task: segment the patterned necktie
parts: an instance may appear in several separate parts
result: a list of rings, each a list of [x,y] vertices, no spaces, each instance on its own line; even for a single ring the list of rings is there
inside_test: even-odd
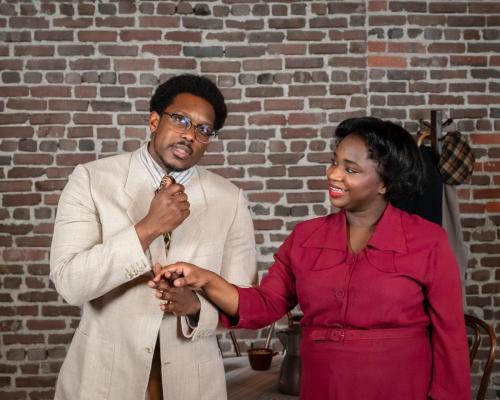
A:
[[[169,181],[171,185],[176,183],[176,182],[172,175],[167,174],[162,177],[159,187],[156,191],[157,194]],[[166,232],[164,235],[164,246],[167,253],[170,247],[171,241],[171,232]]]

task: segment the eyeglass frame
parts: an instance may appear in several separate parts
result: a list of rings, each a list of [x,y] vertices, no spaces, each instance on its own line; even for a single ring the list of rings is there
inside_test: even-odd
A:
[[[161,118],[165,113],[169,117],[169,121],[176,123],[175,117],[179,117],[182,118],[188,122],[188,126],[185,127],[178,125],[177,126],[187,131],[189,129],[193,128],[195,133],[195,137],[200,143],[207,144],[213,139],[217,138],[218,134],[218,131],[214,129],[208,124],[200,124],[194,125],[190,118],[182,114],[165,111],[163,111],[159,114]],[[211,134],[207,136],[199,131],[198,128],[203,126],[207,126],[212,130]],[[206,141],[200,140],[200,137],[208,139]]]

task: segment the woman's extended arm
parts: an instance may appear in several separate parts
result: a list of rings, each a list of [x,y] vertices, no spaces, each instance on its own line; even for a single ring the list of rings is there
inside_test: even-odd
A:
[[[199,288],[203,289],[209,299],[225,313],[230,316],[235,316],[238,314],[239,302],[239,295],[236,287],[217,274],[199,267],[195,265],[183,262],[179,262],[164,267],[147,285],[157,290],[157,296],[165,300],[169,300],[168,295],[168,290],[172,285],[175,287],[189,287],[194,289]]]

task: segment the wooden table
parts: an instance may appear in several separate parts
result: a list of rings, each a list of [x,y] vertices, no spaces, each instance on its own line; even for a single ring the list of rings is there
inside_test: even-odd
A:
[[[224,359],[224,364],[226,372],[226,377],[228,396],[228,400],[296,400],[300,397],[282,394],[278,391],[279,371],[283,355],[278,355],[274,357],[270,369],[265,371],[258,371],[254,370],[250,367],[247,355],[239,357],[229,357]]]

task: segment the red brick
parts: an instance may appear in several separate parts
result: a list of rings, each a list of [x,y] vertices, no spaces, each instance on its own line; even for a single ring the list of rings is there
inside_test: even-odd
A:
[[[249,88],[245,89],[245,93],[247,97],[281,97],[283,94],[283,89],[280,87],[259,87],[257,88]]]
[[[429,98],[429,104],[437,104],[441,105],[445,104],[446,105],[455,104],[460,105],[464,104],[464,97],[460,96],[440,95],[430,95]]]
[[[244,112],[248,112],[261,111],[261,106],[259,101],[250,101],[248,102],[242,102],[234,103],[228,102],[227,105],[229,113]]]
[[[3,256],[4,260],[9,262],[28,261],[39,261],[47,259],[48,255],[48,250],[18,249],[8,249],[3,251]]]
[[[138,46],[134,45],[125,45],[107,44],[105,45],[99,45],[98,49],[101,54],[108,56],[117,56],[121,57],[126,56],[137,56],[138,52]]]
[[[111,64],[109,59],[94,59],[84,58],[73,61],[69,62],[71,70],[106,70],[110,69]]]
[[[67,86],[37,86],[30,88],[31,96],[44,98],[49,97],[71,97],[71,87]]]
[[[161,30],[154,30],[120,30],[120,37],[122,41],[160,41],[162,35]]]
[[[255,230],[280,230],[283,225],[283,220],[281,219],[272,219],[260,220],[254,219],[253,221]]]
[[[9,27],[14,28],[25,29],[29,28],[36,29],[45,29],[49,28],[49,22],[47,18],[41,17],[27,17],[13,16],[9,18]]]
[[[487,65],[487,57],[485,56],[452,56],[454,55],[450,56],[450,63],[451,65],[462,66],[467,66],[469,65],[486,67]]]
[[[12,138],[29,138],[33,137],[34,133],[34,129],[29,126],[0,126],[0,135],[3,139]]]
[[[247,19],[242,21],[240,20],[234,20],[226,19],[225,24],[226,22],[226,27],[230,29],[253,30],[259,30],[263,28],[264,26],[264,20],[262,19]]]
[[[114,64],[116,71],[128,71],[149,70],[153,70],[154,66],[154,60],[141,58],[142,59],[116,59]]]
[[[444,43],[445,42],[441,43],[431,43],[428,48],[428,52],[431,53],[446,53],[444,54],[453,53],[464,53],[465,51],[465,44],[463,43],[452,43],[448,42]]]
[[[302,153],[283,153],[279,154],[269,154],[267,157],[273,166],[274,165],[294,165],[298,163],[304,156],[304,154]]]
[[[96,160],[96,155],[92,153],[88,154],[82,153],[79,154],[60,154],[56,155],[56,163],[59,165],[71,165],[71,166]]]
[[[21,167],[14,167],[9,170],[7,174],[8,178],[26,178],[39,177],[45,174],[45,168]],[[21,188],[30,188],[32,182],[28,181],[8,181],[3,184],[11,184],[5,188],[11,187],[9,188],[13,191],[25,191]]]
[[[61,330],[65,329],[66,325],[64,320],[51,320],[46,319],[42,320],[28,320],[26,323],[27,328],[30,330],[40,331],[47,330]]]
[[[36,193],[31,193],[29,194],[4,194],[2,197],[2,205],[5,207],[15,206],[32,205],[38,205],[41,201],[41,195]]]
[[[426,52],[426,48],[424,44],[420,43],[416,43],[412,42],[406,43],[389,42],[387,51],[390,53],[405,53],[409,54],[416,53],[424,53]]]
[[[24,46],[18,46],[20,45],[14,47],[14,56],[33,56],[46,57],[50,57],[54,55],[54,46],[43,45],[39,45],[33,46],[34,45]]]
[[[62,70],[66,69],[67,63],[66,59],[28,59],[26,63],[26,69],[31,70],[38,70],[36,71],[45,70]]]
[[[499,104],[500,102],[500,96],[486,95],[468,95],[468,100],[470,104],[483,104],[487,105],[494,104]]]
[[[145,53],[149,53],[160,56],[173,55],[180,55],[181,49],[181,45],[179,44],[170,44],[166,45],[153,44],[149,45],[143,45],[142,48],[142,52]]]
[[[30,123],[34,125],[43,124],[43,125],[60,124],[68,124],[71,118],[70,114],[62,113],[45,113],[41,114],[32,114],[30,118]]]
[[[278,192],[264,192],[262,193],[249,193],[248,195],[248,199],[250,202],[257,203],[272,203],[274,204],[279,202],[281,197],[282,197],[282,194]]]
[[[37,190],[42,192],[45,191],[58,191],[63,189],[67,181],[63,180],[45,180],[43,181],[39,181],[35,182],[35,186]]]
[[[254,114],[249,117],[249,122],[250,124],[261,125],[285,125],[286,123],[286,118],[284,115],[280,114],[270,114],[266,113],[268,114]]]
[[[21,110],[45,110],[47,107],[47,100],[38,100],[26,98],[11,98],[6,102],[6,107],[10,109]]]
[[[24,86],[20,86],[16,85],[17,86],[0,86],[0,90],[1,92],[3,97],[23,97],[28,95],[29,91],[28,87]],[[5,116],[2,118],[6,118]],[[1,64],[0,67],[1,69]]]
[[[191,70],[196,68],[196,63],[195,59],[187,58],[163,58],[159,59],[159,67],[165,69],[174,69],[187,70]]]
[[[28,233],[32,231],[33,227],[33,225],[25,224],[0,224],[0,232],[12,234],[10,235],[23,235]]]
[[[300,203],[320,203],[324,202],[325,198],[325,193],[323,192],[312,192],[310,193],[287,193],[286,197],[287,201],[289,204]]]
[[[246,36],[244,32],[231,31],[233,32],[213,32],[207,33],[206,39],[213,40],[221,42],[241,42],[245,40]],[[178,35],[179,39],[174,39],[172,40],[184,41],[181,36],[181,32],[180,31]],[[201,40],[195,40],[198,42],[202,41]],[[168,37],[169,33],[165,36]],[[190,41],[196,41],[194,40],[187,40]],[[258,20],[257,23],[261,23]],[[187,32],[182,32],[183,34]]]
[[[53,24],[55,27],[78,28],[87,28],[92,26],[93,22],[93,18],[79,18],[65,17],[63,18],[57,18],[53,19]]]
[[[303,18],[269,18],[268,23],[269,24],[269,28],[274,29],[297,29],[304,28],[305,26],[306,20]]]
[[[135,19],[132,17],[108,17],[106,18],[96,18],[96,26],[99,27],[115,27],[119,28],[126,27],[133,27],[135,23]]]
[[[386,51],[387,42],[375,42],[371,41],[369,42],[368,43],[368,48],[367,46],[368,52],[383,53]]]
[[[386,67],[387,68],[405,68],[407,65],[407,61],[404,57],[386,56],[368,56],[367,60],[369,67],[380,68]]]
[[[320,41],[324,39],[326,35],[325,31],[315,30],[317,31],[311,30],[291,30],[287,32],[287,39],[291,41]]]
[[[152,16],[147,16],[145,17],[139,17],[139,26],[142,28],[178,28],[180,25],[180,17]]]
[[[273,59],[259,59],[243,60],[243,70],[248,71],[258,71],[281,70],[283,67],[283,60],[275,58]]]
[[[202,35],[200,31],[197,32],[193,31],[173,31],[165,33],[165,39],[174,42],[180,42],[184,43],[193,42],[201,42],[202,38]],[[242,41],[245,37],[244,33],[232,32],[228,36],[226,32],[226,37],[218,39],[217,38],[215,33],[207,33],[207,39],[214,39],[224,41],[232,41],[230,40]],[[240,36],[240,39],[237,38]]]
[[[339,56],[335,56],[330,58],[328,64],[330,66],[338,68],[344,67],[351,68],[362,68],[366,67],[367,57],[351,57]]]
[[[283,139],[302,138],[310,138],[317,137],[318,131],[317,133],[317,129],[309,128],[284,128],[286,129],[282,129],[282,135]]]
[[[290,113],[288,119],[288,123],[291,125],[311,125],[322,124],[326,122],[326,114],[322,113],[317,113],[309,112],[307,113]]]
[[[41,387],[54,387],[56,382],[56,377],[34,376],[28,377],[20,377],[15,379],[16,387],[22,388],[25,387],[34,387],[32,388]]]
[[[494,213],[500,213],[500,202],[488,202],[486,205],[485,209],[487,212]]]
[[[90,125],[88,124],[97,125],[112,125],[112,116],[108,114],[88,113],[84,114],[79,112],[78,114],[74,114],[73,119],[74,124]]]
[[[235,62],[223,61],[222,62],[218,61],[202,61],[201,64],[201,69],[203,73],[213,72],[216,73],[222,73],[239,72],[241,68],[241,63],[236,61]]]
[[[274,99],[264,99],[264,110],[302,110],[304,107],[304,101],[302,100]]]
[[[89,103],[88,101],[78,100],[69,100],[49,100],[49,110],[68,111],[87,111]]]
[[[277,55],[275,54],[282,55],[305,55],[307,50],[306,45],[300,44],[269,44],[267,50],[268,54]]]
[[[73,41],[73,31],[69,30],[38,30],[34,32],[34,37],[36,41]]]
[[[285,69],[307,69],[324,68],[324,63],[323,58],[313,57],[307,58],[285,58]]]
[[[117,36],[117,31],[103,31],[105,30],[93,31],[87,30],[85,31],[81,31],[77,33],[77,39],[82,42],[116,42]]]

